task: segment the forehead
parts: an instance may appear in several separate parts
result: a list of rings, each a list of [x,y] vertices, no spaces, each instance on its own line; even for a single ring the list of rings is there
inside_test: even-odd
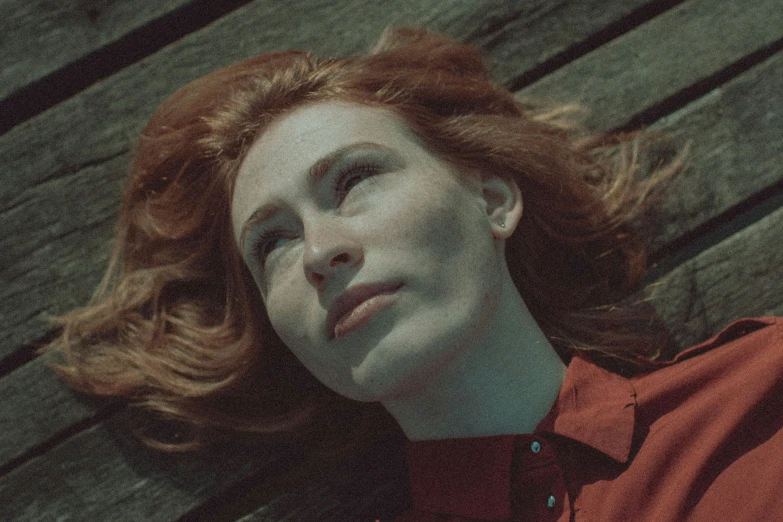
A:
[[[386,109],[348,102],[331,101],[315,103],[300,107],[272,122],[250,148],[239,169],[234,189],[232,205],[232,216],[235,229],[241,228],[241,224],[249,217],[258,203],[267,202],[265,194],[276,191],[285,185],[305,181],[308,169],[318,160],[339,148],[361,142],[373,142],[402,151],[413,147],[416,140],[405,124],[397,115]]]

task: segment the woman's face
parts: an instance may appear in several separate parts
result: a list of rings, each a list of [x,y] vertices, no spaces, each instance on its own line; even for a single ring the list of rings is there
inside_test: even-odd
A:
[[[362,401],[397,399],[417,390],[483,333],[496,307],[505,265],[502,240],[494,237],[484,176],[462,175],[422,147],[400,118],[385,109],[334,101],[302,106],[276,120],[252,146],[238,173],[231,207],[236,242],[255,279],[275,331],[312,374],[339,394]]]

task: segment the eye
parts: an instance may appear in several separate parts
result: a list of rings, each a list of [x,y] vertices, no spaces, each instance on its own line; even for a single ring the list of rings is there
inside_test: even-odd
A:
[[[347,166],[339,172],[334,184],[334,192],[337,196],[338,203],[341,203],[353,188],[367,179],[380,172],[381,168],[375,164],[363,162],[359,162]]]
[[[272,230],[263,234],[257,239],[253,245],[253,258],[255,259],[259,266],[263,266],[270,254],[282,245],[284,241],[293,239],[281,231]]]

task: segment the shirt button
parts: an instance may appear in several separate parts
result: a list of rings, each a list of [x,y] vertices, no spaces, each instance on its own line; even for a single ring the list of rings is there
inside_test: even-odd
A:
[[[556,500],[554,496],[552,495],[550,495],[547,500],[547,507],[550,509],[554,508],[556,504]]]
[[[531,444],[530,448],[531,452],[535,454],[539,453],[541,449],[541,444],[537,441],[533,441]]]

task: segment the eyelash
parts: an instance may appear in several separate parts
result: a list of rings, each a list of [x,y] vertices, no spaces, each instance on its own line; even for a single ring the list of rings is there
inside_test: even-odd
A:
[[[376,174],[380,171],[380,167],[370,162],[362,161],[358,161],[348,165],[340,170],[333,184],[332,191],[338,196],[338,204],[342,202],[353,187],[346,189],[345,187],[348,182],[356,179],[360,182]],[[361,177],[366,174],[366,177]]]
[[[370,162],[360,161],[349,165],[341,169],[332,184],[332,191],[337,197],[337,203],[341,204],[350,191],[355,185],[346,189],[347,183],[354,180],[362,181],[376,174],[380,171],[380,167]],[[253,248],[253,256],[257,261],[262,267],[271,250],[267,248],[279,239],[283,239],[287,237],[283,231],[273,229],[263,234],[255,242]]]
[[[256,241],[253,246],[253,257],[257,262],[262,267],[266,259],[271,251],[267,248],[276,240],[286,238],[282,231],[276,230],[272,230],[267,232],[266,232],[260,237]]]

